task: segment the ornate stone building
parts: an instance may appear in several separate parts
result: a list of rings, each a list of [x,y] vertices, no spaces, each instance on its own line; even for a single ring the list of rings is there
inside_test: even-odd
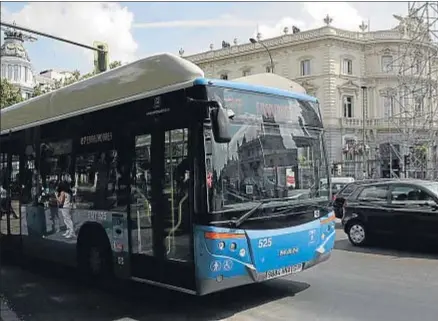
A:
[[[20,88],[23,98],[30,98],[32,94],[35,83],[33,73],[33,68],[28,54],[24,46],[24,41],[28,39],[35,39],[22,34],[20,31],[10,30],[5,30],[5,36],[3,45],[1,47],[1,78],[5,78],[10,82]]]
[[[72,72],[58,72],[51,69],[43,71],[39,73],[35,73],[29,56],[24,44],[25,41],[33,41],[37,38],[24,34],[17,30],[6,28],[4,30],[5,36],[3,45],[1,47],[1,78],[5,78],[11,83],[19,88],[20,88],[23,98],[27,99],[32,97],[34,87],[38,84],[42,86],[42,88],[49,88],[57,81],[61,81],[72,76]]]
[[[382,170],[374,167],[383,166],[382,158],[387,164],[390,158],[403,158],[404,151],[391,151],[382,147],[400,133],[400,123],[396,116],[402,112],[395,102],[401,100],[400,85],[400,60],[409,49],[400,49],[412,42],[416,35],[411,32],[412,21],[395,16],[400,21],[399,26],[390,30],[370,31],[363,22],[358,31],[342,30],[331,25],[332,20],[328,15],[324,20],[325,25],[317,29],[300,31],[295,28],[291,35],[285,27],[283,36],[263,40],[259,34],[258,40],[263,46],[256,42],[238,45],[235,40],[234,45],[227,44],[220,49],[214,50],[212,44],[209,51],[184,57],[197,64],[204,70],[207,77],[227,79],[231,80],[239,77],[268,72],[272,72],[271,55],[275,73],[301,84],[310,95],[314,95],[319,99],[328,136],[328,151],[331,163],[350,161],[350,175],[354,175]],[[415,133],[429,138],[428,131],[424,129]],[[368,163],[368,168],[360,168],[362,164]],[[374,166],[370,160],[375,160]],[[430,45],[424,42],[425,47]]]

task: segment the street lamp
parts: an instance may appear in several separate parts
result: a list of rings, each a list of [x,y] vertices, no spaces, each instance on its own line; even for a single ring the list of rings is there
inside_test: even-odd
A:
[[[264,43],[260,42],[253,38],[250,38],[249,41],[254,44],[258,43],[264,47],[264,48],[267,52],[269,56],[271,65],[271,73],[274,73],[274,64],[271,53],[269,49]]]

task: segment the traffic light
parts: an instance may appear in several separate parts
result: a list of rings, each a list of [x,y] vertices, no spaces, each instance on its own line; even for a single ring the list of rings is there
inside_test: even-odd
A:
[[[93,45],[95,48],[100,49],[95,51],[95,60],[94,58],[95,72],[98,73],[104,72],[109,69],[108,68],[109,64],[108,53],[108,45],[105,43],[95,41]]]

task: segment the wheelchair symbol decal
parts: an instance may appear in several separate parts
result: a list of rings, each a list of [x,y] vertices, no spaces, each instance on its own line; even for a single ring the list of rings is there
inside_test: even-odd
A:
[[[223,266],[224,271],[230,271],[232,269],[233,265],[233,261],[231,260],[225,260]]]

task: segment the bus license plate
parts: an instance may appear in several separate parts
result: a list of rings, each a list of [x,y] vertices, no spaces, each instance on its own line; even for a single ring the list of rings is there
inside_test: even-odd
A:
[[[295,265],[273,270],[267,271],[266,276],[266,278],[267,280],[280,277],[291,274],[294,274],[302,271],[303,265],[302,263]]]

